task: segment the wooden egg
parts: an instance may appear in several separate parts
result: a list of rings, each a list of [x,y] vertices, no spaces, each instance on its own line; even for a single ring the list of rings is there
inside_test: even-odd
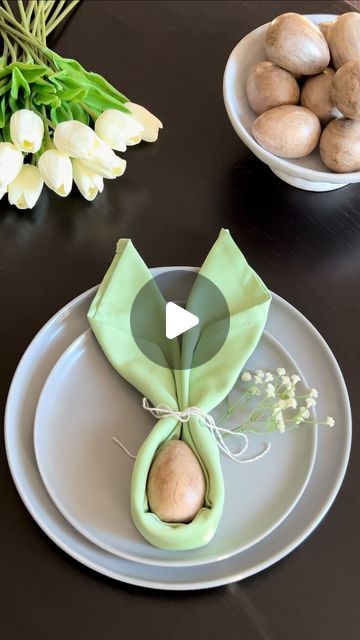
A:
[[[360,57],[360,13],[350,12],[338,17],[332,26],[328,29],[328,39],[333,63],[336,69],[339,68],[349,61]]]
[[[320,153],[323,161],[328,168],[335,172],[340,173],[360,171],[360,120],[353,120],[346,118],[341,118],[331,121],[324,130],[320,140]]]
[[[299,158],[310,154],[314,149],[318,143],[321,131],[321,127],[320,122],[316,115],[309,110],[300,106],[292,106],[288,105],[274,108],[264,113],[257,118],[253,124],[252,129],[253,134],[257,142],[264,148],[275,155],[285,158]]]
[[[329,47],[329,30],[335,22],[336,21],[325,21],[319,24],[318,23],[318,28],[319,28],[326,41]]]
[[[265,47],[268,59],[294,74],[311,75],[318,74],[328,66],[330,58],[330,52],[326,41],[320,30],[308,19],[296,13],[285,13],[274,19],[270,24],[266,32],[265,41]]]
[[[274,107],[286,104],[297,104],[300,96],[300,92],[298,84],[293,76],[288,72],[272,62],[268,61],[264,61],[255,65],[251,70],[247,79],[246,90],[248,101],[251,107],[255,112],[260,114]]]
[[[360,59],[358,60],[353,60],[346,63],[339,69],[337,71],[333,79],[331,93],[331,97],[334,104],[341,112],[344,115],[353,119],[360,119]]]
[[[328,68],[321,73],[308,79],[302,88],[300,102],[302,106],[311,110],[319,119],[323,126],[327,125],[332,120],[342,115],[338,109],[334,106],[331,95],[332,85],[335,74],[335,69]]]
[[[149,473],[147,483],[147,496],[150,510],[165,522],[190,523],[204,504],[205,496],[205,481],[203,472],[196,456],[190,447],[184,442],[180,440],[171,440],[162,446],[154,458]]]

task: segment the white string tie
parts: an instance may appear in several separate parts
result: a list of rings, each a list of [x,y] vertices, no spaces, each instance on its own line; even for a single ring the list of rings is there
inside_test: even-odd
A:
[[[245,459],[240,459],[248,448],[249,442],[247,435],[243,432],[239,432],[217,426],[212,416],[207,414],[197,407],[189,407],[182,411],[175,411],[165,404],[160,404],[156,407],[150,406],[148,400],[144,396],[142,404],[143,408],[150,413],[157,419],[163,419],[169,417],[173,417],[182,423],[187,423],[192,416],[200,418],[200,424],[208,429],[214,437],[220,450],[230,459],[235,462],[242,463],[249,463],[258,460],[267,454],[270,448],[270,443],[264,443],[264,448],[260,453]],[[238,451],[234,452],[229,449],[224,439],[225,435],[240,436],[243,440],[243,447]]]

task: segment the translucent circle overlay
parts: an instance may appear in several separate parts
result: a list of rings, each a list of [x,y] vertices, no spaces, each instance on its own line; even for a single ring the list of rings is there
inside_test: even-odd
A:
[[[145,284],[138,293],[132,305],[130,320],[132,335],[138,347],[149,360],[162,367],[180,370],[188,370],[203,365],[214,357],[222,347],[228,335],[230,320],[229,309],[225,298],[220,289],[209,279],[195,272],[183,269],[176,269],[154,277]],[[182,307],[199,318],[199,324],[175,338],[169,340],[166,336],[166,305],[170,301]]]

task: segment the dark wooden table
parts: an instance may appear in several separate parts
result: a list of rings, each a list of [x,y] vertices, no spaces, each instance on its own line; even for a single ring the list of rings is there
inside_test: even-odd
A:
[[[5,640],[111,639],[120,638],[197,638],[216,639],[223,636],[245,640],[355,640],[359,637],[360,619],[359,585],[360,465],[358,422],[360,415],[360,342],[358,333],[360,324],[360,187],[356,185],[325,194],[302,192],[282,183],[240,143],[227,118],[222,100],[222,75],[229,52],[246,33],[284,11],[338,13],[349,9],[341,2],[298,2],[288,0],[235,2],[145,2],[85,1],[53,43],[62,55],[78,58],[86,67],[104,74],[135,101],[146,105],[163,119],[165,128],[158,143],[128,150],[128,170],[123,178],[106,184],[105,194],[89,204],[75,192],[64,200],[47,191],[33,212],[21,213],[1,201],[0,224],[1,337],[1,404],[4,408],[10,380],[25,347],[48,318],[65,303],[101,280],[119,237],[131,237],[149,265],[200,265],[221,226],[228,227],[248,259],[270,287],[302,311],[321,332],[336,355],[345,376],[352,401],[355,428],[351,461],[346,479],[332,509],[312,535],[290,555],[263,573],[229,586],[202,592],[177,593],[155,592],[112,581],[86,569],[57,548],[34,523],[17,494],[8,469],[2,441],[0,456],[1,525],[0,530],[0,636]]]

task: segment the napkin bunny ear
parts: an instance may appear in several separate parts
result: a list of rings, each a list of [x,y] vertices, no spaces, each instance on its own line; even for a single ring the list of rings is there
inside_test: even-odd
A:
[[[229,231],[223,229],[204,262],[199,272],[217,286],[224,296],[228,307],[229,320],[227,337],[222,347],[208,362],[184,372],[183,388],[190,390],[185,403],[189,406],[197,406],[206,412],[210,411],[222,401],[234,386],[244,365],[256,347],[264,329],[271,300],[271,294],[259,277],[248,264],[245,258],[231,237]],[[192,344],[193,338],[190,332],[184,334],[182,348],[183,352],[193,353],[195,361],[198,351],[210,351],[206,343],[212,344],[215,336],[224,331],[228,320],[225,316],[214,316],[213,309],[204,308],[201,315],[199,327],[199,336],[196,344]],[[187,309],[192,311],[202,281],[196,280],[187,302]],[[185,358],[191,357],[187,353]]]
[[[172,362],[175,345],[169,345],[162,330],[165,302],[150,272],[130,240],[122,239],[118,242],[115,256],[100,286],[88,312],[89,323],[103,351],[114,368],[133,386],[150,399],[153,404],[166,403],[173,409],[177,410],[175,377],[171,366],[162,366],[151,361],[142,353],[133,337],[131,322],[131,309],[136,296],[145,284],[152,287],[152,304],[148,311],[152,316],[147,323],[143,323],[144,335],[138,337],[149,344],[158,361],[163,361],[164,365]]]

